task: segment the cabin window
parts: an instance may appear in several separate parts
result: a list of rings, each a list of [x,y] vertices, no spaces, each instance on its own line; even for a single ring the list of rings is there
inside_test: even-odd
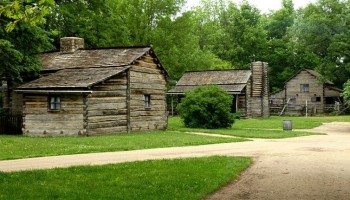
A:
[[[145,108],[150,108],[151,106],[151,95],[147,94],[145,94],[144,97],[144,104]]]
[[[305,93],[309,92],[309,84],[300,84],[300,92]]]
[[[58,96],[50,96],[49,99],[49,110],[53,111],[57,111],[60,110],[61,104],[60,97]]]
[[[321,97],[317,96],[313,97],[311,99],[312,102],[321,102]]]

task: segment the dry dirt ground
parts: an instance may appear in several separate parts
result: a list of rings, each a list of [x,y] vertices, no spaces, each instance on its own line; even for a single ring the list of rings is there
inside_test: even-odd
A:
[[[309,131],[326,133],[329,135],[320,135],[286,139],[259,139],[249,142],[206,145],[190,147],[184,147],[166,148],[120,152],[97,153],[36,158],[2,161],[0,161],[0,171],[16,171],[32,169],[41,169],[72,166],[79,165],[97,165],[111,163],[117,163],[155,159],[163,159],[189,157],[197,157],[215,155],[246,156],[254,157],[254,164],[246,171],[241,176],[238,180],[231,183],[213,194],[208,196],[207,199],[321,199],[329,200],[334,199],[350,199],[350,123],[335,123],[328,123]]]

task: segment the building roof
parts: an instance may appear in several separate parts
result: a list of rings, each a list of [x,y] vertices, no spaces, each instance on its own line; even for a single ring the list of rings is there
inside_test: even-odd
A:
[[[72,53],[51,52],[38,55],[38,58],[41,62],[43,66],[41,70],[45,71],[49,70],[54,71],[65,69],[80,68],[102,67],[115,66],[124,66],[132,64],[140,58],[148,53],[150,53],[155,59],[155,61],[164,72],[166,76],[168,75],[166,71],[160,63],[159,60],[154,52],[151,47],[120,47],[116,48],[110,48],[88,49],[79,49]]]
[[[309,73],[309,74],[313,76],[317,79],[322,78],[322,75],[315,71],[316,70],[306,69],[302,69],[300,70],[294,75],[285,82],[286,83],[288,82],[298,75],[300,72],[305,71]],[[332,85],[334,85],[334,83],[329,80],[325,80],[325,82],[324,83]]]
[[[247,83],[251,75],[251,70],[215,70],[213,71],[198,71],[186,72],[181,78],[176,85],[172,90],[168,91],[169,94],[184,94],[186,91],[191,90],[198,86],[213,85],[219,85],[225,90],[230,93],[235,93],[233,94],[239,93],[243,90]]]
[[[60,70],[52,74],[40,78],[25,84],[17,88],[17,90],[28,90],[59,89],[87,89],[90,87],[106,80],[129,69],[129,67],[105,67],[103,68],[92,68],[72,69],[68,69]]]

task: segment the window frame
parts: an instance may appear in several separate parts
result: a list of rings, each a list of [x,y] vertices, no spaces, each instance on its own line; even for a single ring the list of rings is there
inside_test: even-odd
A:
[[[53,96],[48,96],[48,110],[51,111],[60,111],[61,109],[61,97],[56,95],[51,95]]]
[[[144,106],[146,109],[150,109],[151,107],[151,95],[149,94],[144,94]]]
[[[308,84],[300,84],[300,92],[303,93],[309,93],[310,91],[310,85]]]

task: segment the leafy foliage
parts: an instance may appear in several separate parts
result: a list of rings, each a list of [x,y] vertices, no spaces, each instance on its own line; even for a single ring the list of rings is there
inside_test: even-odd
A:
[[[344,93],[343,91],[342,95],[345,101],[349,104],[350,104],[350,78],[344,85]]]
[[[54,5],[54,0],[42,0],[38,1],[30,0],[21,0],[23,1],[15,0],[10,1],[6,0],[0,1],[0,17],[4,17],[8,19],[5,27],[7,32],[10,32],[15,29],[16,25],[21,22],[23,22],[30,25],[30,26],[34,26],[38,24],[44,24],[45,20],[44,16],[50,12],[50,8]]]
[[[225,92],[221,87],[212,85],[213,86],[202,87],[198,87],[192,91],[186,93],[185,97],[182,101],[177,107],[181,117],[183,120],[186,127],[195,128],[207,128],[211,129],[216,128],[226,128],[231,127],[234,121],[234,116],[230,111],[233,97]]]
[[[15,0],[10,2],[6,1],[0,3],[0,64],[0,74],[4,75],[12,80],[22,80],[21,74],[40,70],[41,65],[36,58],[35,54],[52,48],[50,39],[49,38],[49,33],[44,30],[38,25],[45,22],[44,16],[48,13],[48,9],[54,4],[53,0],[42,0],[38,2],[29,0],[23,1],[19,1]]]
[[[0,4],[0,48],[2,53],[0,63],[3,67],[1,73],[8,73],[12,79],[19,78],[22,73],[40,69],[40,65],[35,59],[33,54],[52,49],[49,44],[53,42],[57,49],[59,45],[59,38],[67,36],[75,36],[85,38],[86,47],[136,46],[151,45],[155,50],[162,63],[170,74],[170,79],[177,80],[182,76],[185,71],[236,68],[249,68],[249,63],[258,60],[268,62],[270,67],[270,84],[273,92],[282,89],[285,81],[302,68],[314,69],[324,76],[323,80],[328,79],[336,83],[339,88],[347,81],[350,74],[350,2],[339,0],[319,0],[299,10],[294,10],[293,0],[283,0],[281,9],[264,14],[246,0],[237,5],[231,0],[202,0],[200,6],[190,9],[183,9],[186,0],[46,0],[35,1],[31,0],[2,0]]]

